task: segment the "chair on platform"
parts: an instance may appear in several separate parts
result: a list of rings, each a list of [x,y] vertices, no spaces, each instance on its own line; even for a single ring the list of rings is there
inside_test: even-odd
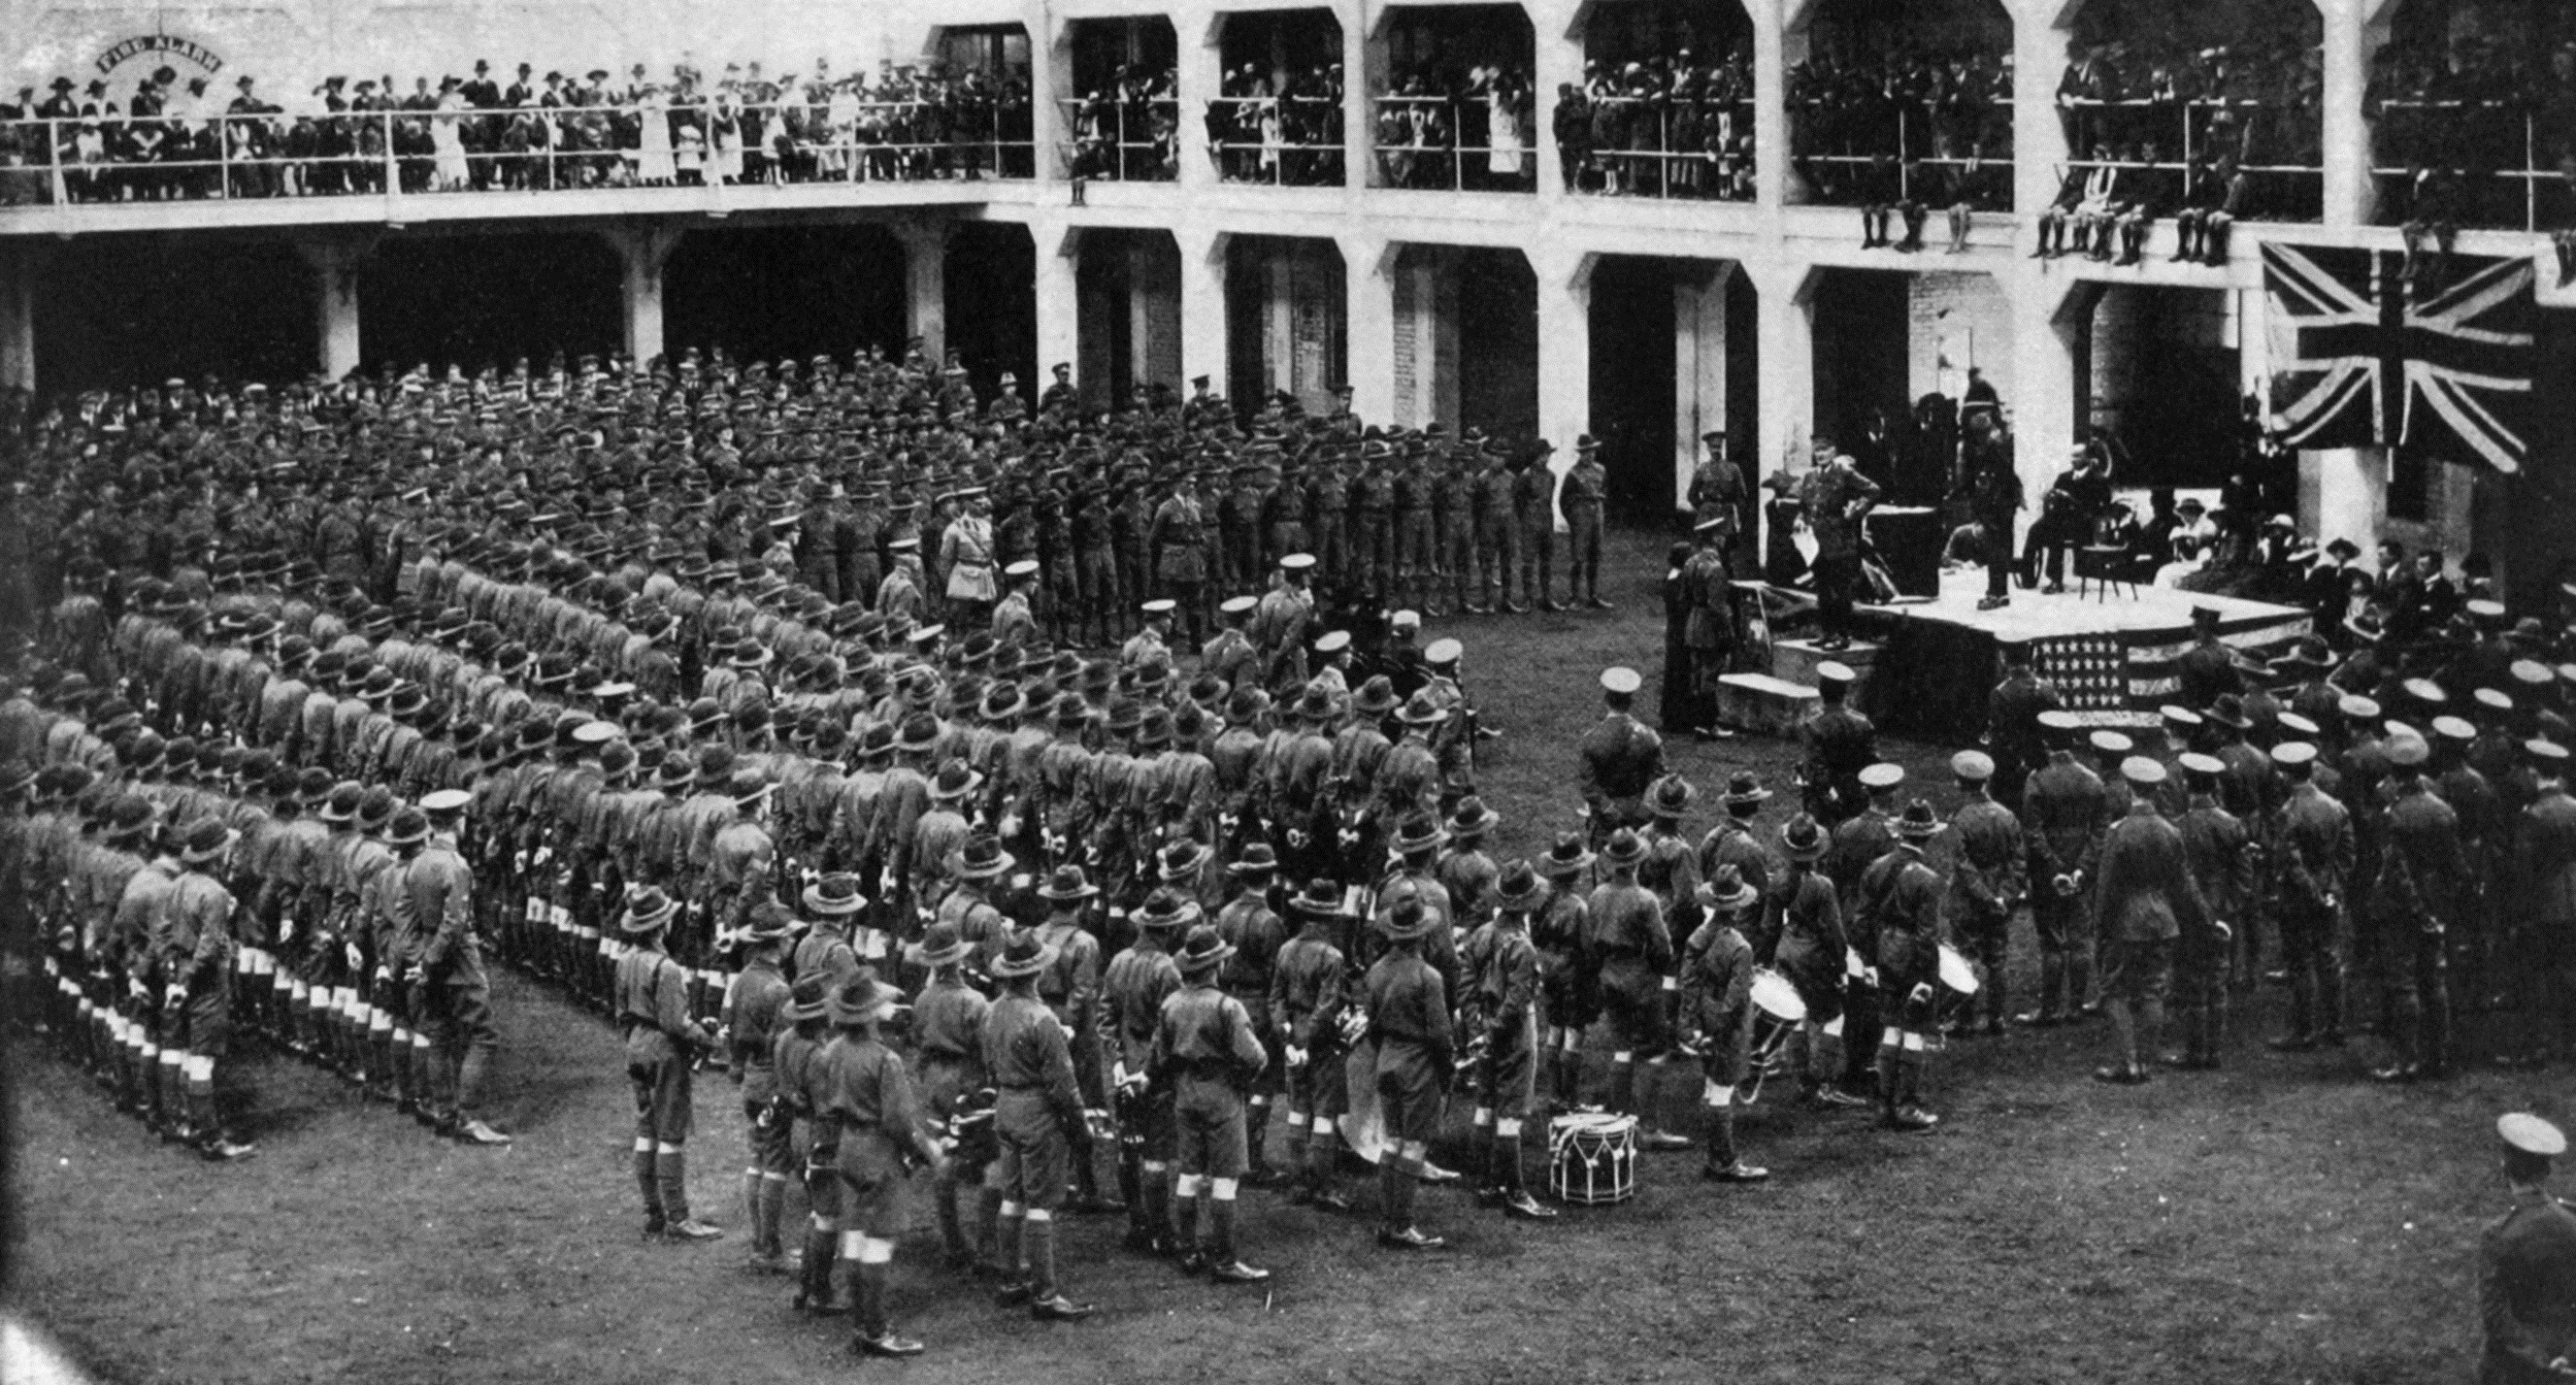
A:
[[[2074,553],[2074,568],[2078,583],[2077,592],[2080,600],[2088,584],[2095,584],[2096,601],[2105,600],[2112,585],[2127,585],[2131,599],[2136,599],[2139,587],[2152,584],[2159,566],[2151,555],[2139,554],[2124,546],[2087,546]]]

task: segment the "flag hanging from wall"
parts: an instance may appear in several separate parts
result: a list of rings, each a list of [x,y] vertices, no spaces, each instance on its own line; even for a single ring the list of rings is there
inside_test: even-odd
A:
[[[2262,245],[2273,378],[2269,426],[2293,448],[2399,446],[2442,460],[2518,472],[2529,457],[2537,317],[2531,260],[2449,256],[2447,283],[2411,298],[2403,272],[2404,256],[2393,252],[2266,243]]]

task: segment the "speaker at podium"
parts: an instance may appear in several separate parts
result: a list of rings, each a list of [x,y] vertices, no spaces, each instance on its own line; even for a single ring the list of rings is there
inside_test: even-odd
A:
[[[1940,595],[1940,559],[1945,538],[1938,511],[1929,507],[1882,506],[1871,510],[1864,520],[1868,539],[1883,563],[1900,596],[1929,599]]]

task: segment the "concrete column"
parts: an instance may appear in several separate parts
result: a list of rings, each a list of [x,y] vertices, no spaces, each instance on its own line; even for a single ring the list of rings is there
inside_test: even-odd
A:
[[[316,360],[325,379],[338,380],[361,367],[360,275],[373,246],[370,242],[338,239],[296,241],[296,249],[316,278]]]
[[[2371,173],[2371,137],[2363,109],[2369,62],[2387,36],[2383,15],[2372,14],[2395,6],[2373,0],[2318,0],[2323,19],[2321,117],[2323,220],[2329,226],[2368,224],[2374,212],[2377,188]]]
[[[1535,36],[1534,99],[1533,123],[1537,152],[1537,192],[1543,198],[1562,196],[1564,181],[1558,147],[1552,131],[1559,85],[1582,86],[1584,61],[1583,22],[1590,12],[1589,3],[1572,3],[1568,0],[1551,0],[1530,7]]]
[[[1771,211],[1794,199],[1795,173],[1790,168],[1785,73],[1793,60],[1787,50],[1791,39],[1784,26],[1798,0],[1744,0],[1752,26],[1755,124],[1756,206]],[[1795,41],[1803,49],[1803,33]]]
[[[1226,16],[1212,9],[1192,6],[1176,9],[1170,16],[1177,37],[1178,183],[1185,187],[1213,187],[1221,181],[1213,153],[1209,150],[1205,117],[1208,102],[1221,96],[1223,67],[1220,45]]]
[[[1040,0],[1025,7],[1023,23],[1031,44],[1032,122],[1036,175],[1043,180],[1063,179],[1066,166],[1063,150],[1067,140],[1067,119],[1061,102],[1074,92],[1069,29],[1054,23],[1052,6]]]
[[[1288,253],[1271,253],[1261,265],[1264,285],[1260,322],[1268,389],[1295,394],[1294,264]]]
[[[1814,265],[1792,264],[1746,265],[1757,294],[1758,368],[1763,390],[1758,413],[1757,456],[1738,460],[1750,485],[1791,463],[1803,470],[1812,436],[1814,405],[1813,299],[1821,274]]]
[[[1531,256],[1536,282],[1538,330],[1538,416],[1540,437],[1554,445],[1550,466],[1561,476],[1573,465],[1575,438],[1590,431],[1590,278],[1599,256],[1589,253]]]
[[[1717,261],[1705,274],[1678,278],[1673,289],[1675,314],[1674,365],[1675,387],[1674,508],[1686,509],[1689,480],[1703,450],[1702,434],[1725,430],[1728,422],[1726,293],[1736,265]]]
[[[1385,71],[1387,46],[1382,30],[1390,11],[1383,5],[1353,6],[1342,15],[1343,34],[1345,167],[1347,188],[1362,189],[1373,185],[1376,163],[1371,147],[1374,122],[1373,96]]]
[[[925,357],[936,366],[945,361],[945,255],[954,224],[941,220],[899,223],[893,229],[904,250],[906,266],[907,335],[921,340]]]
[[[2100,286],[2047,274],[2037,262],[2018,261],[2006,282],[2012,322],[2013,398],[2005,401],[2011,413],[2017,468],[2030,503],[2020,514],[2016,533],[2024,532],[2037,514],[2037,499],[2063,468],[2080,426],[2089,423],[2088,381],[2079,372],[2093,309],[2100,300]]]
[[[1042,392],[1052,381],[1052,368],[1058,364],[1074,365],[1078,361],[1080,340],[1077,277],[1080,249],[1079,230],[1056,222],[1032,222],[1029,227],[1035,250],[1033,285],[1038,377],[1033,386]]]
[[[623,303],[626,353],[633,367],[641,371],[665,351],[663,312],[663,269],[685,233],[680,227],[640,225],[610,228],[602,232],[619,255],[623,268]]]
[[[0,249],[0,390],[34,390],[37,384],[36,351],[34,322],[37,287],[47,248],[40,243],[20,240]]]
[[[1228,322],[1226,308],[1227,252],[1230,234],[1176,229],[1174,235],[1179,253],[1179,323],[1181,374],[1184,382],[1199,375],[1209,376],[1213,387],[1225,391],[1228,359]]]
[[[1415,300],[1423,316],[1417,336],[1417,376],[1424,385],[1425,413],[1418,423],[1440,422],[1456,434],[1462,429],[1459,279],[1455,254],[1439,252],[1416,257],[1419,278]]]
[[[2059,24],[2071,6],[2068,0],[2017,0],[2014,17],[2015,37],[2014,203],[2019,226],[2035,239],[2037,214],[2053,200],[2070,154],[2054,100],[2056,90],[2068,66],[2066,47],[2072,33]]]
[[[1398,246],[1381,238],[1347,234],[1336,240],[1343,262],[1346,303],[1346,352],[1353,411],[1366,423],[1391,424],[1396,418],[1394,345],[1395,327],[1395,265]]]

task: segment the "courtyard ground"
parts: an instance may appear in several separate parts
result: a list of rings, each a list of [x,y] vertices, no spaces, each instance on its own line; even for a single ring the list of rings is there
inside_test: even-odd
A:
[[[494,1104],[519,1143],[501,1152],[446,1145],[296,1063],[250,1057],[258,1158],[215,1168],[154,1144],[46,1053],[13,1051],[11,1309],[45,1328],[98,1377],[119,1381],[774,1381],[849,1373],[919,1382],[1331,1381],[2464,1381],[2477,1351],[2474,1242],[2505,1201],[2491,1148],[2494,1115],[2518,1107],[2569,1119],[2567,1068],[2383,1090],[2362,1077],[2370,1048],[2285,1059],[2260,1046],[2282,1023],[2279,991],[2242,994],[2227,1070],[2125,1089],[2088,1080],[2108,1038],[2100,1025],[1952,1042],[1927,1093],[1946,1121],[1932,1136],[1883,1134],[1861,1116],[1805,1114],[1768,1097],[1740,1125],[1749,1156],[1775,1173],[1758,1188],[1702,1185],[1697,1154],[1643,1156],[1636,1200],[1538,1225],[1504,1221],[1452,1188],[1426,1193],[1422,1220],[1452,1246],[1419,1258],[1375,1249],[1366,1219],[1329,1217],[1246,1192],[1245,1255],[1277,1272],[1268,1286],[1224,1290],[1118,1251],[1122,1218],[1074,1218],[1061,1256],[1070,1289],[1103,1309],[1086,1324],[1039,1326],[937,1270],[925,1206],[899,1258],[894,1313],[932,1352],[912,1363],[852,1363],[845,1328],[789,1312],[790,1282],[743,1272],[741,1112],[721,1077],[701,1076],[692,1201],[730,1234],[701,1247],[640,1242],[627,1156],[632,1116],[618,1046],[604,1022],[507,973],[495,977],[505,1041]],[[1505,820],[1499,855],[1532,854],[1573,821],[1572,744],[1599,712],[1593,676],[1611,661],[1659,671],[1658,540],[1628,537],[1616,613],[1442,621],[1468,644],[1467,682],[1505,738],[1484,757],[1479,779]],[[1785,790],[1793,756],[1779,741],[1672,745],[1671,760],[1706,790],[1744,766]],[[1940,747],[1893,745],[1938,807],[1950,806]],[[1676,1068],[1649,1079],[1672,1124],[1686,1125],[1696,1076]],[[2026,994],[2036,959],[2025,920],[2016,925],[2013,971]]]

